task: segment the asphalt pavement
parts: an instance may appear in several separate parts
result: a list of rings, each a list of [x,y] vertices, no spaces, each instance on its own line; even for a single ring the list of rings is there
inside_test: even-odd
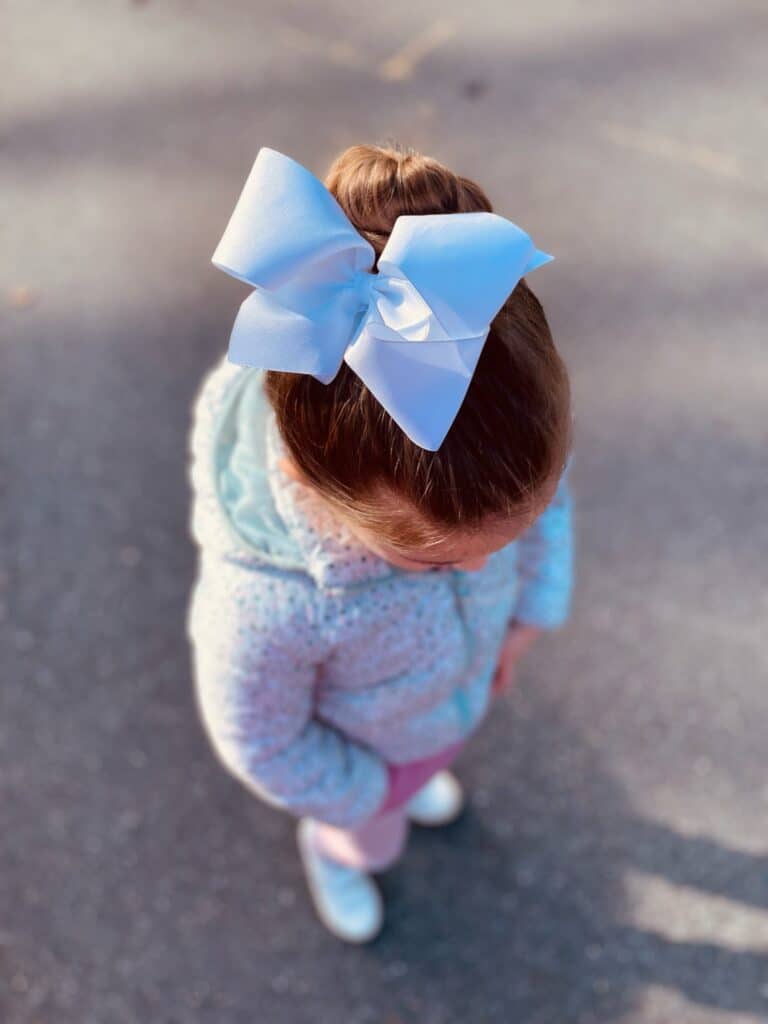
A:
[[[547,5],[482,0],[375,4],[185,0],[7,0],[0,140],[0,834],[0,1019],[6,1024],[745,1024],[768,1020],[768,455],[768,148],[767,5],[745,0],[551,0]],[[308,908],[289,819],[257,802],[216,763],[194,711],[184,617],[194,571],[185,458],[191,401],[205,372],[222,353],[244,288],[213,269],[209,260],[259,146],[279,148],[321,174],[344,145],[394,138],[419,148],[484,184],[499,212],[521,223],[556,260],[534,280],[572,374],[576,407],[577,591],[572,621],[530,655],[516,693],[495,712],[457,766],[473,798],[467,817],[441,833],[416,834],[404,863],[382,877],[390,911],[385,934],[367,949],[345,949],[324,933]]]

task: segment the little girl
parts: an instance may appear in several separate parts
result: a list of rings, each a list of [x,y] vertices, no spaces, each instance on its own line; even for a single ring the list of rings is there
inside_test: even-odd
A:
[[[243,304],[229,352],[206,376],[196,399],[190,440],[191,532],[199,548],[198,572],[187,619],[199,712],[214,750],[226,768],[262,800],[297,816],[300,855],[315,908],[325,925],[344,941],[365,942],[377,935],[383,919],[380,892],[370,876],[391,866],[403,851],[410,822],[435,826],[455,819],[463,806],[462,788],[447,768],[487,712],[493,693],[510,686],[516,661],[542,631],[560,626],[568,616],[572,581],[571,501],[567,483],[571,422],[568,379],[541,306],[519,273],[512,276],[505,246],[489,233],[490,269],[483,267],[486,241],[456,242],[458,230],[521,230],[494,214],[483,189],[430,158],[393,148],[355,145],[336,158],[323,185],[287,157],[263,149],[215,262],[260,288]],[[471,356],[463,338],[442,336],[447,324],[468,322],[467,308],[497,276],[503,286]],[[395,324],[397,314],[427,308],[426,322],[441,346],[429,348]],[[445,283],[454,257],[468,266],[430,306],[426,285],[412,289],[418,271]],[[272,262],[245,270],[230,253],[238,246],[261,246]],[[364,314],[375,359],[351,358]],[[456,392],[441,367],[458,365],[465,381]],[[415,230],[411,238],[382,250],[404,227]],[[312,221],[317,209],[337,226],[330,231]],[[521,265],[529,271],[548,259],[539,253]],[[399,297],[390,308],[380,296],[396,286]],[[404,361],[385,379],[388,357]],[[347,250],[337,240],[346,231],[356,242]],[[434,254],[417,249],[427,232]],[[320,255],[306,273],[308,251]]]

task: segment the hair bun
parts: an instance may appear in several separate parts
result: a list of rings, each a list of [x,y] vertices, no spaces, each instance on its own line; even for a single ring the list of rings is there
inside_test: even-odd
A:
[[[326,176],[325,185],[338,201],[352,224],[372,244],[378,256],[384,247],[398,216],[406,214],[422,215],[461,212],[492,211],[492,206],[483,190],[473,182],[456,175],[437,161],[397,142],[389,142],[385,145],[355,145],[342,152],[333,163]]]

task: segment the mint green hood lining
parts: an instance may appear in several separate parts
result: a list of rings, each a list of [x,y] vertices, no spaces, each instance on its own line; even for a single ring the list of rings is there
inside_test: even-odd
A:
[[[245,543],[271,565],[288,570],[304,570],[301,550],[281,519],[274,504],[267,474],[266,441],[266,420],[271,408],[263,391],[264,372],[250,367],[238,376],[227,394],[214,431],[212,449],[212,469],[215,489],[228,526],[240,544]]]

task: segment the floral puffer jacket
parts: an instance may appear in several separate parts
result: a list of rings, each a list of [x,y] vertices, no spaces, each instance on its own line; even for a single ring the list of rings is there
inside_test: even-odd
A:
[[[278,464],[285,450],[263,388],[263,371],[238,366],[223,358],[207,374],[194,401],[189,439],[190,531],[198,550],[197,574],[189,604],[186,629],[191,644],[197,705],[212,746],[223,764],[259,797],[296,815],[308,815],[340,827],[354,827],[371,816],[386,797],[389,766],[424,758],[466,738],[481,721],[489,705],[491,684],[506,628],[512,619],[552,629],[567,619],[572,589],[572,512],[566,472],[549,507],[519,539],[493,554],[481,571],[412,572],[395,567],[368,550],[333,516],[310,488],[286,475]]]

